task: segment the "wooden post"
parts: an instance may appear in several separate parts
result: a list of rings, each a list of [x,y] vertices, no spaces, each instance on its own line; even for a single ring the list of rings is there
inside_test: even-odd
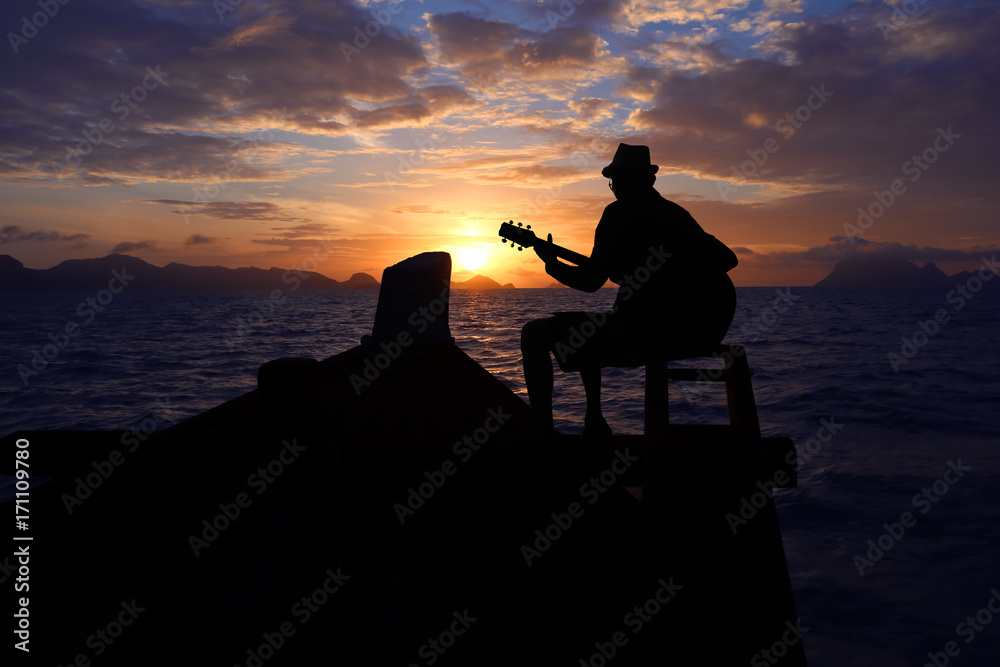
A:
[[[646,436],[665,437],[669,422],[667,361],[650,361],[645,367],[644,424],[644,432]]]
[[[664,574],[669,555],[669,541],[667,537],[670,507],[668,478],[670,451],[667,435],[669,430],[669,412],[667,361],[649,361],[645,367],[644,432],[642,451],[643,471],[643,500],[644,568],[643,585],[644,593],[648,593],[652,583]]]

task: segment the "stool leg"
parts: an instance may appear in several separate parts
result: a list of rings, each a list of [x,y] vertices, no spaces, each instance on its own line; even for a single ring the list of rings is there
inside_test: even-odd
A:
[[[643,465],[644,589],[665,572],[670,552],[666,529],[670,512],[668,476],[669,460],[671,452],[665,443],[669,421],[668,392],[668,381],[665,361],[659,364],[652,362],[645,366],[644,435],[642,453]]]
[[[732,353],[726,355],[725,363],[728,374],[726,381],[727,400],[731,424],[740,432],[751,438],[760,438],[760,429],[752,387],[750,371],[745,350],[742,346],[731,346]]]
[[[666,362],[650,362],[645,367],[644,430],[645,435],[660,438],[665,436],[669,419],[668,388],[668,380],[666,372]]]

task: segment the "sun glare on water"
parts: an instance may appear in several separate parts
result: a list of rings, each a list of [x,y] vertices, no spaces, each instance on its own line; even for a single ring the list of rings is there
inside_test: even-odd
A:
[[[467,248],[458,249],[459,263],[467,270],[472,271],[478,271],[486,264],[488,252],[486,248],[481,247],[475,248]]]

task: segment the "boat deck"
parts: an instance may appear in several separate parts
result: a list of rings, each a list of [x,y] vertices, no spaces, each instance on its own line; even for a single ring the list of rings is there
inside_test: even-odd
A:
[[[20,432],[3,439],[0,472],[10,475],[16,438],[30,440],[32,477],[52,480],[32,490],[32,657],[39,664],[72,664],[80,654],[103,664],[178,665],[196,655],[200,664],[512,665],[746,664],[768,651],[785,665],[805,664],[773,500],[742,472],[738,439],[728,426],[670,426],[663,440],[621,435],[597,451],[570,435],[558,457],[512,447],[531,414],[526,404],[453,345],[441,345],[420,356],[401,358],[358,393],[351,382],[369,357],[360,347],[315,364],[280,369],[273,383],[134,444],[138,434],[118,432]],[[144,610],[111,643],[92,637],[115,622],[132,602]],[[745,524],[732,522],[746,499]],[[14,548],[8,540],[0,557],[10,560]],[[791,443],[771,441],[764,444],[778,451]]]

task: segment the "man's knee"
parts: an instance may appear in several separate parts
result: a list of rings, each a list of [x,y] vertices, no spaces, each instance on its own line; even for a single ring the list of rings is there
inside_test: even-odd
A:
[[[541,347],[548,347],[551,331],[549,319],[550,318],[529,321],[522,327],[520,340],[522,352],[526,349],[535,349]]]
[[[527,347],[531,347],[532,343],[537,339],[539,328],[537,320],[528,322],[521,328],[520,341],[521,349],[523,350]]]

